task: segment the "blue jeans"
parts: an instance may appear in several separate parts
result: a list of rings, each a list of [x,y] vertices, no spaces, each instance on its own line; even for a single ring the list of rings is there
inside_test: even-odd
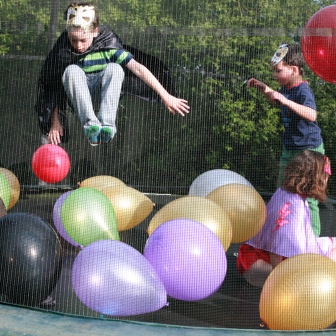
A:
[[[109,63],[103,71],[91,74],[86,74],[78,65],[71,65],[67,67],[63,75],[62,80],[67,95],[74,109],[78,116],[81,123],[85,130],[91,126],[108,127],[112,130],[114,135],[116,132],[116,124],[115,124],[121,89],[124,78],[124,71],[120,65],[113,63]]]

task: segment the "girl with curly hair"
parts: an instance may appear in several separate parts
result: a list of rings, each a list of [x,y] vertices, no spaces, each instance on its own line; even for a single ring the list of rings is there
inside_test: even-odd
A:
[[[283,260],[298,254],[307,253],[315,253],[327,256],[336,261],[336,239],[332,237],[317,237],[313,231],[310,211],[307,198],[314,198],[319,201],[324,202],[327,196],[327,183],[331,174],[330,161],[326,156],[318,152],[310,150],[304,150],[290,161],[285,170],[282,185],[277,190],[267,205],[267,215],[265,223],[259,233],[240,247],[237,260],[237,266],[238,270],[250,284],[261,287],[272,269]]]

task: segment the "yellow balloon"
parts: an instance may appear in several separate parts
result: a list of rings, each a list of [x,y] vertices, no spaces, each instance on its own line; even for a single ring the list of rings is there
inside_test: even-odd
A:
[[[238,243],[246,241],[256,235],[260,230],[264,224],[266,219],[266,206],[264,201],[257,191],[255,189],[243,184],[227,184],[217,188],[207,195],[206,198],[215,202],[224,210],[231,220],[232,228],[232,243]]]
[[[14,206],[17,202],[19,198],[20,194],[20,184],[18,179],[15,174],[11,172],[11,171],[4,168],[0,168],[0,173],[5,176],[6,179],[10,188],[10,199],[8,207],[8,210]]]
[[[116,186],[108,187],[102,190],[102,192],[110,201],[116,214],[117,224],[118,231],[123,231],[131,228],[139,224],[152,212],[154,205],[152,201],[146,196],[142,193],[135,189],[124,185],[120,185]]]
[[[158,226],[167,221],[178,218],[184,218],[194,220],[204,225],[217,235],[223,246],[226,252],[230,245],[232,236],[232,231],[230,219],[222,209],[217,204],[210,200],[203,197],[195,196],[185,196],[168,203],[157,212],[152,219],[149,225],[147,232],[150,235]]]
[[[83,181],[79,184],[79,187],[90,187],[95,189],[101,191],[105,188],[112,186],[122,185],[126,185],[119,179],[115,177],[107,175],[98,175],[100,176],[96,176],[88,178]]]
[[[336,320],[336,264],[331,258],[316,254],[300,254],[287,259],[279,264],[272,272],[267,279],[263,287],[260,298],[259,309],[261,319],[269,329],[276,330],[317,330],[326,328]]]

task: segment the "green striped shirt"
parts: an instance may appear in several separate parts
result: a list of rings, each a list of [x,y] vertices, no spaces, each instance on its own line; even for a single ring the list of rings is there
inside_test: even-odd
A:
[[[96,72],[104,70],[108,63],[116,63],[122,65],[126,65],[133,57],[133,55],[127,51],[120,49],[113,49],[105,51],[98,51],[91,53],[87,55],[76,64],[81,67],[84,72],[87,73]]]

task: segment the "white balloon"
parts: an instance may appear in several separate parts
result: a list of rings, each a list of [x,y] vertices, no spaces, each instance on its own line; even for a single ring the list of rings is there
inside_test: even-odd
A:
[[[223,169],[214,169],[201,174],[193,181],[190,187],[189,192],[189,196],[199,196],[204,197],[217,188],[223,185],[235,183],[240,184],[246,185],[253,188],[252,184],[246,179],[242,176],[232,171]]]

